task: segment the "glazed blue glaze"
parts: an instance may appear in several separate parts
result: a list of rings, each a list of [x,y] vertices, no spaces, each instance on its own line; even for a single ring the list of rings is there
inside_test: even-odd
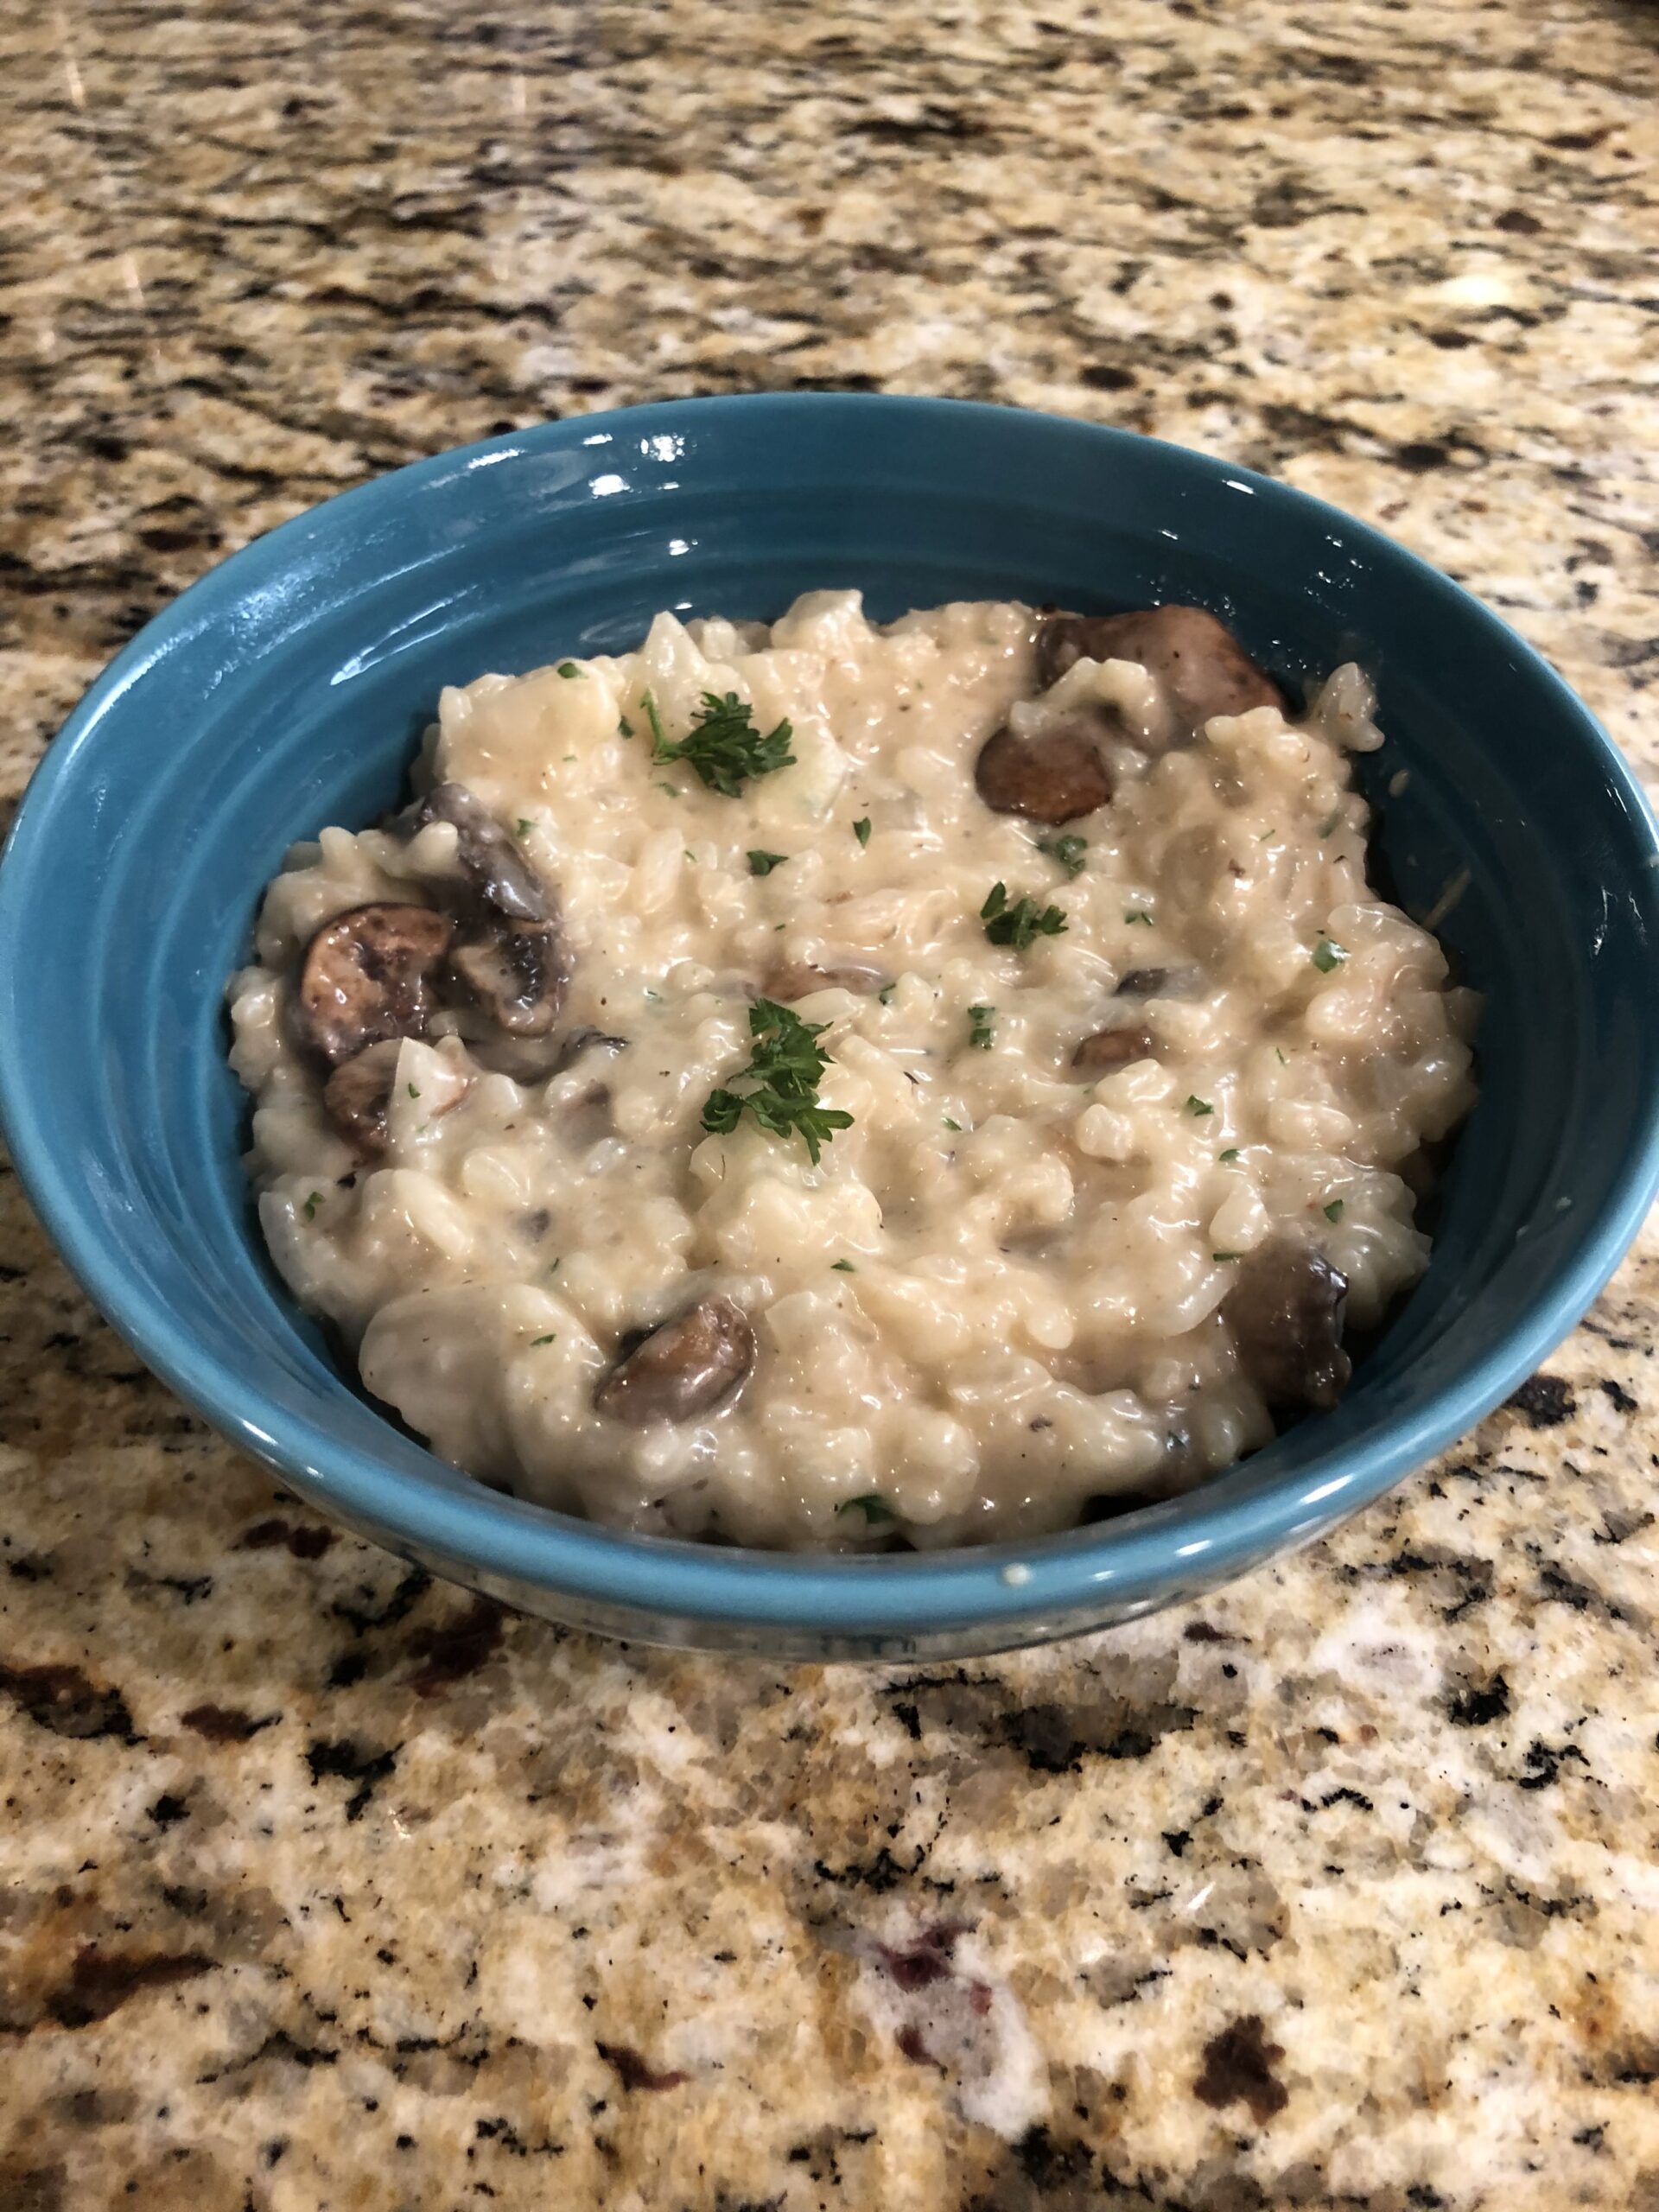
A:
[[[823,1656],[960,1654],[1061,1636],[1188,1598],[1328,1529],[1449,1442],[1515,1387],[1577,1321],[1634,1235],[1659,1180],[1659,843],[1637,785],[1610,741],[1550,669],[1476,601],[1378,534],[1286,487],[1193,452],[1059,418],[952,402],[792,394],[676,403],[550,425],[440,456],[339,498],[251,546],[195,585],[136,639],[77,709],[29,791],[0,876],[0,1116],[29,1192],[86,1291],[150,1366],[207,1418],[321,1510],[409,1557],[538,1613],[642,1640]],[[1193,600],[1234,624],[1255,657],[1294,681],[1357,656],[1377,679],[1389,744],[1359,771],[1379,817],[1375,866],[1414,914],[1451,900],[1438,929],[1464,977],[1484,993],[1478,1103],[1449,1172],[1432,1267],[1340,1404],[1188,1497],[1052,1541],[936,1555],[825,1561],[620,1536],[492,1492],[435,1460],[345,1380],[264,1257],[240,1166],[246,1103],[225,1065],[224,982],[246,954],[257,896],[291,842],[391,806],[442,684],[636,643],[656,610],[772,618],[803,588],[856,584],[878,618],[956,597],[1017,597],[1091,607]]]

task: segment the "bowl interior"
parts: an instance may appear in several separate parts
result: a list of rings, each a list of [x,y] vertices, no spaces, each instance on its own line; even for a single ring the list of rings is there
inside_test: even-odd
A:
[[[1383,539],[1282,487],[1179,449],[1040,416],[938,403],[794,397],[683,404],[554,426],[426,463],[303,517],[207,578],[139,639],[83,706],[29,798],[0,887],[0,925],[13,949],[0,995],[6,1117],[30,1188],[92,1294],[169,1380],[346,1519],[522,1599],[526,1545],[556,1528],[566,1547],[531,1577],[594,1581],[598,1609],[653,1606],[675,1634],[722,1607],[874,1635],[916,1612],[987,1607],[1028,1632],[1077,1624],[1071,1606],[1133,1611],[1213,1580],[1361,1503],[1511,1388],[1588,1303],[1652,1192],[1659,1028],[1651,1020],[1656,909],[1652,826],[1628,775],[1572,696],[1492,616]],[[1484,992],[1479,1103],[1453,1154],[1429,1274],[1363,1363],[1343,1405],[1185,1500],[1024,1552],[1036,1584],[927,1582],[949,1563],[779,1561],[727,1555],[718,1595],[680,1546],[612,1538],[489,1495],[434,1459],[349,1386],[264,1258],[240,1167],[246,1103],[225,1065],[224,981],[245,955],[258,894],[291,842],[331,821],[358,824],[393,804],[442,685],[636,642],[657,609],[772,618],[801,589],[856,584],[878,618],[957,597],[1017,596],[1088,607],[1195,599],[1235,624],[1256,655],[1295,683],[1357,656],[1377,680],[1388,745],[1359,768],[1376,816],[1376,861],[1409,912],[1430,912],[1460,975]]]

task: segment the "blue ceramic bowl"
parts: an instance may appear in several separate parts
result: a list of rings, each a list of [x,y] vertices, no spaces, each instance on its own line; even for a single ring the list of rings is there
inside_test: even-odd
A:
[[[673,404],[547,426],[435,458],[340,497],[251,545],[185,594],[120,656],[75,712],[28,793],[0,880],[0,1110],[26,1187],[88,1294],[151,1367],[213,1422],[327,1514],[443,1573],[553,1618],[649,1641],[819,1656],[965,1653],[1069,1634],[1186,1598],[1322,1533],[1453,1439],[1523,1379],[1582,1313],[1634,1235],[1659,1179],[1659,892],[1654,823],[1616,749],[1552,671],[1480,604],[1376,533],[1284,486],[1192,452],[1069,421],[976,405],[885,397],[784,395]],[[1196,600],[1236,624],[1256,657],[1294,678],[1357,655],[1378,678],[1389,744],[1360,768],[1379,815],[1378,866],[1420,916],[1462,878],[1440,930],[1466,978],[1485,993],[1479,1103],[1453,1159],[1432,1267],[1340,1404],[1185,1498],[1019,1548],[830,1561],[621,1536],[493,1493],[440,1463],[351,1386],[264,1260],[238,1163],[245,1104],[225,1065],[224,980],[245,955],[257,899],[289,843],[328,823],[362,823],[393,803],[441,684],[635,643],[656,609],[773,617],[804,588],[857,584],[878,617],[958,597],[1019,596],[1087,607]]]

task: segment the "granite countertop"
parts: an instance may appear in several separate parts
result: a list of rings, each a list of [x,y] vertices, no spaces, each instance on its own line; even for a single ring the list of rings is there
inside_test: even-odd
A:
[[[1457,1449],[1318,1549],[1131,1631],[959,1669],[826,1670],[652,1655],[507,1617],[315,1522],[188,1415],[93,1317],[4,1178],[0,1183],[0,1749],[6,1792],[0,1922],[0,2206],[21,2212],[125,2205],[218,2212],[467,2212],[486,2204],[622,2212],[1020,2212],[1659,2209],[1659,1698],[1655,1663],[1659,1287],[1652,1236],[1548,1370]],[[136,5],[67,0],[0,22],[6,194],[1,787],[9,803],[77,691],[143,620],[227,549],[365,474],[537,416],[666,394],[824,384],[1000,397],[1133,425],[1270,468],[1389,529],[1501,607],[1651,769],[1659,625],[1653,369],[1659,18],[1633,0],[1160,0],[816,7],[776,0]]]

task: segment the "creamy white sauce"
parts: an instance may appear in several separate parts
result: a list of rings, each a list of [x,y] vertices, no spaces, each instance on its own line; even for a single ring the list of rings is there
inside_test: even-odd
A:
[[[522,1494],[617,1525],[779,1545],[945,1544],[1068,1526],[1095,1497],[1189,1485],[1273,1433],[1219,1308],[1249,1254],[1287,1235],[1320,1252],[1349,1279],[1348,1320],[1374,1324],[1427,1263],[1402,1166],[1469,1108],[1472,995],[1452,987],[1436,941],[1366,885],[1363,803],[1350,785],[1347,750],[1380,742],[1363,677],[1338,670],[1300,722],[1262,707],[1156,758],[1119,746],[1112,803],[1057,831],[987,809],[972,771],[989,734],[1032,720],[1033,612],[1019,605],[957,604],[873,627],[853,592],[809,594],[772,627],[658,616],[642,650],[448,690],[416,782],[457,781],[487,804],[559,897],[574,966],[559,1034],[589,1027],[626,1043],[530,1082],[480,1068],[448,1014],[399,1049],[384,1155],[359,1158],[321,1109],[320,1074],[295,1041],[289,1008],[296,960],[322,923],[366,901],[444,902],[460,876],[454,829],[330,830],[295,851],[264,901],[254,964],[233,980],[234,1067],[256,1098],[252,1161],[265,1236],[288,1283],[357,1349],[364,1381],[451,1461]],[[634,1427],[594,1408],[623,1339],[717,1292],[750,1316],[757,1357],[741,1390],[702,1418]],[[853,1116],[813,1166],[799,1138],[702,1128],[705,1102],[747,1064],[751,998],[767,990],[825,1029],[822,1103]],[[653,765],[645,694],[677,740],[709,690],[751,702],[758,730],[788,719],[795,763],[721,797],[683,764]],[[1059,700],[1104,700],[1155,737],[1166,707],[1143,669],[1083,660],[1055,688]],[[988,942],[980,909],[995,882],[1064,912],[1065,930],[1019,950]],[[1154,1049],[1095,1080],[1070,1064],[1082,1038],[1132,1019]],[[1181,995],[1115,996],[1128,971],[1194,970]],[[860,987],[797,995],[802,968],[849,970]],[[1087,840],[1076,875],[1038,849],[1061,833]],[[758,876],[751,850],[786,856]]]

